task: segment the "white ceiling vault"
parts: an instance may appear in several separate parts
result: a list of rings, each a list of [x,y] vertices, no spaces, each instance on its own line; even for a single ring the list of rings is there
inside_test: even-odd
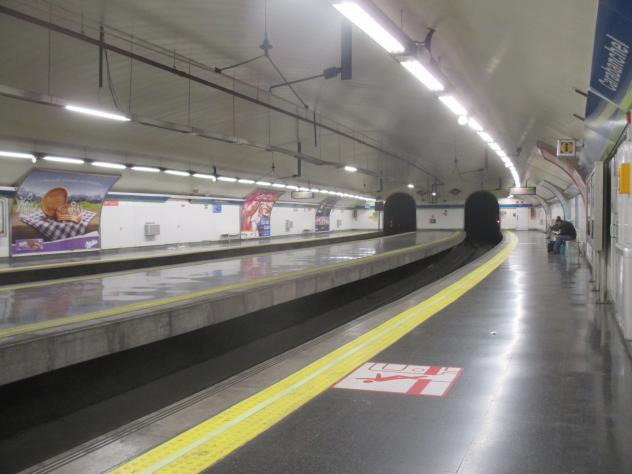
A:
[[[294,86],[308,108],[304,109],[288,88],[278,88],[270,95],[267,88],[282,81],[271,65],[263,58],[218,74],[213,71],[260,55],[266,17],[272,58],[289,81],[321,73],[324,68],[339,65],[341,16],[327,0],[9,0],[0,0],[0,5],[97,39],[99,24],[105,27],[105,42],[191,74],[302,117],[303,121],[109,51],[104,86],[99,89],[98,47],[0,12],[0,87],[35,92],[49,102],[74,102],[123,112],[135,118],[131,124],[111,124],[75,116],[60,108],[0,96],[0,145],[102,157],[125,156],[123,161],[209,171],[213,168],[245,177],[283,179],[297,173],[296,158],[289,156],[301,144],[303,167],[299,181],[379,196],[379,176],[384,176],[384,194],[413,182],[418,190],[428,190],[434,180],[441,182],[440,199],[451,199],[450,188],[462,189],[459,199],[474,188],[507,189],[512,183],[510,174],[496,157],[470,128],[457,125],[454,115],[367,36],[355,28],[353,36],[353,80],[317,79]],[[597,0],[532,0],[525,2],[498,0],[381,0],[373,2],[413,38],[423,40],[429,28],[436,28],[431,51],[469,110],[474,111],[532,184],[545,180],[573,192],[568,178],[530,158],[538,140],[553,144],[558,137],[583,137],[583,123],[572,115],[582,115],[586,100],[573,89],[586,90],[589,78]],[[13,164],[0,174],[0,184],[12,184],[24,170]],[[156,184],[129,178],[118,185],[149,189]],[[354,165],[367,173],[348,174],[335,166]],[[169,186],[190,193],[193,186],[180,180]],[[147,126],[152,121],[177,131]],[[320,128],[310,124],[315,109]]]

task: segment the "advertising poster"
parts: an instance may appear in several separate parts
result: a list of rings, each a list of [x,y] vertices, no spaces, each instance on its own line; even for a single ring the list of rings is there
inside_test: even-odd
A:
[[[319,206],[316,212],[315,217],[315,228],[316,232],[326,232],[330,230],[330,214],[332,209],[339,198],[334,196],[329,196],[322,201]]]
[[[260,237],[270,237],[270,224],[272,209],[275,202],[282,196],[283,192],[257,189],[248,196],[242,205],[240,212],[241,232],[254,234]]]
[[[34,169],[28,174],[17,191],[11,214],[11,254],[18,255],[41,253],[64,252],[79,250],[95,250],[100,248],[100,217],[103,200],[112,185],[118,180],[120,176],[38,169]]]

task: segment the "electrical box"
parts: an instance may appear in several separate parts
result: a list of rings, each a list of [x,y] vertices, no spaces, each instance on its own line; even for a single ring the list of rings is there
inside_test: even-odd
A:
[[[144,233],[146,237],[153,237],[159,235],[160,235],[160,224],[158,224],[151,222],[149,222],[144,224]]]
[[[587,219],[586,231],[587,239],[592,248],[597,251],[603,251],[605,242],[605,230],[604,225],[605,219],[604,204],[605,180],[604,163],[600,161],[595,163],[593,170],[587,179],[587,198],[588,200],[586,220]]]

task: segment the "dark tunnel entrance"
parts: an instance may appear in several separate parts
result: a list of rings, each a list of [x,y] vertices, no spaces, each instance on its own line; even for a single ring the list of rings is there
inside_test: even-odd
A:
[[[387,198],[384,207],[384,231],[387,235],[405,232],[416,231],[416,205],[414,199],[409,195],[405,193],[395,193]]]
[[[494,246],[502,240],[502,236],[500,228],[500,221],[499,206],[497,198],[491,193],[487,191],[478,191],[471,194],[467,199],[465,203],[464,216],[464,229],[467,235],[466,239],[471,243],[477,245],[487,245]]]

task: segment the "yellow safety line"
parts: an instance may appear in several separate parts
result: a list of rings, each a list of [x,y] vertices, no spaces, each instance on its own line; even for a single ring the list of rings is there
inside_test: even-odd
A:
[[[154,299],[85,313],[6,328],[0,330],[0,338],[8,337],[45,329],[107,317],[114,316],[135,311],[143,310],[213,295],[218,293],[243,289],[263,283],[274,283],[315,273],[338,268],[377,259],[383,259],[422,248],[453,239],[460,231],[456,231],[449,236],[441,239],[426,243],[389,251],[365,257],[361,257],[351,261],[337,262],[273,276],[257,278],[251,280],[194,291],[172,296]]]
[[[244,400],[160,445],[112,470],[111,474],[150,473],[198,473],[208,468],[247,442],[268,429],[331,386],[354,369],[391,345],[418,326],[455,301],[479,283],[505,261],[517,244],[517,237],[511,233],[507,244],[500,252],[459,280],[417,305],[397,315],[373,329],[260,392]]]
[[[44,263],[34,265],[0,268],[0,274],[4,273],[19,272],[55,268],[63,268],[72,266],[87,265],[94,265],[104,263],[122,262],[126,261],[165,256],[183,255],[187,255],[206,252],[217,252],[232,248],[248,248],[258,246],[262,247],[285,243],[322,241],[354,235],[361,236],[373,232],[364,232],[356,234],[348,234],[335,237],[318,237],[296,240],[282,239],[285,240],[266,244],[258,244],[252,243],[244,245],[214,249],[210,246],[187,250],[168,250],[149,252],[143,254],[128,256],[114,256],[110,258],[95,259],[91,260],[66,262]]]

